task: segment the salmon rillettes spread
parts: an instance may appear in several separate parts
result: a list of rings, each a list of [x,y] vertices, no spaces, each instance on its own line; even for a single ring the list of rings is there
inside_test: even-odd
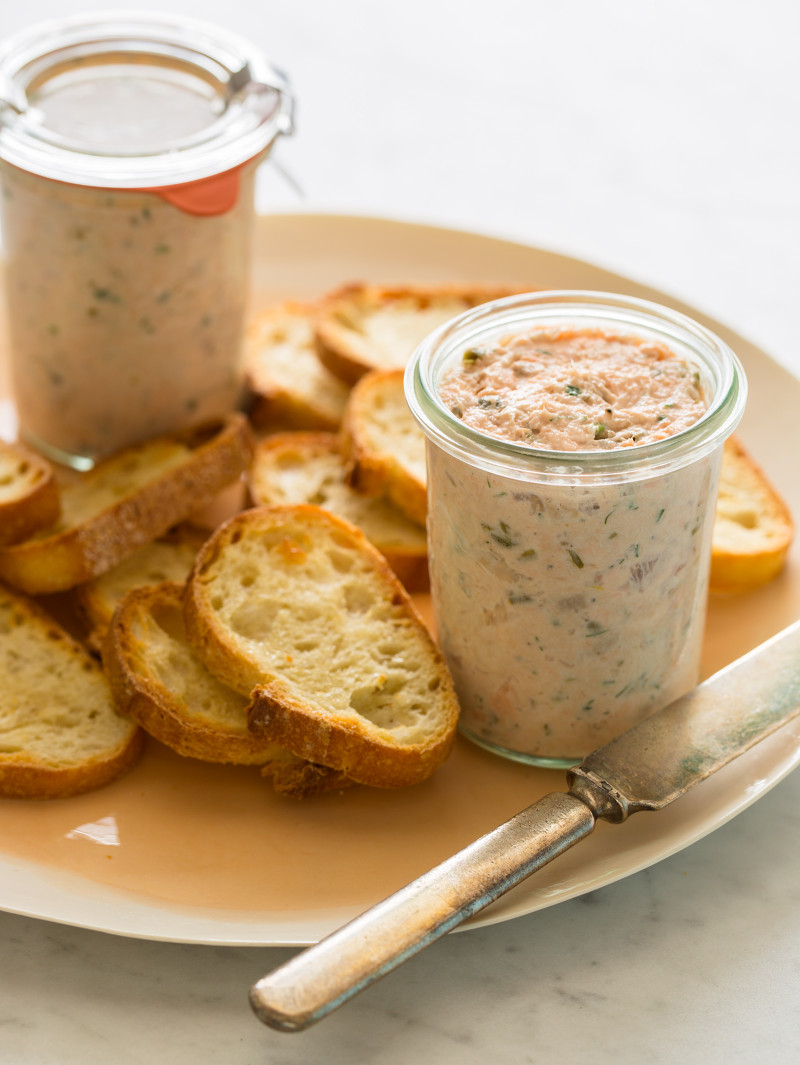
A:
[[[239,355],[248,291],[253,202],[254,167],[243,170],[241,195],[233,208],[214,217],[194,217],[152,193],[86,188],[53,181],[6,166],[2,167],[2,191],[6,205],[4,232],[14,391],[22,429],[29,441],[77,456],[104,457],[134,442],[228,414],[242,399],[243,381]]]
[[[490,348],[473,347],[464,352],[461,368],[448,374],[439,390],[443,400],[460,420],[485,433],[538,448],[565,451],[603,450],[653,442],[670,436],[692,425],[708,408],[696,371],[661,343],[591,329],[579,330],[563,328],[506,338]]]
[[[442,645],[458,689],[464,731],[479,742],[517,756],[557,764],[576,761],[695,685],[699,674],[719,450],[666,472],[644,468],[636,477],[589,480],[507,476],[465,463],[429,441],[428,462],[432,590]],[[483,434],[541,451],[580,453],[635,448],[676,435],[698,422],[709,404],[695,366],[659,342],[600,330],[556,327],[507,337],[486,347],[467,347],[458,365],[442,376],[438,395],[456,418]]]

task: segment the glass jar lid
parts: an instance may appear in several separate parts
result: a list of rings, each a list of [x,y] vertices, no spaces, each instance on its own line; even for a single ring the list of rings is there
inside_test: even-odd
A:
[[[293,99],[286,78],[249,43],[219,28],[176,17],[129,13],[96,13],[39,24],[9,39],[0,50],[0,159],[42,177],[93,187],[150,189],[198,181],[230,170],[265,152],[279,135],[292,132]]]

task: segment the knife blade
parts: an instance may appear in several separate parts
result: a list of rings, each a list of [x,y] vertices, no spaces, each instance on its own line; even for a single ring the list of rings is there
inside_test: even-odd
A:
[[[551,793],[258,981],[250,990],[250,1003],[259,1020],[280,1031],[299,1031],[315,1023],[590,834],[599,818],[617,824],[636,812],[662,809],[800,713],[800,620],[592,754],[567,772],[568,791]]]

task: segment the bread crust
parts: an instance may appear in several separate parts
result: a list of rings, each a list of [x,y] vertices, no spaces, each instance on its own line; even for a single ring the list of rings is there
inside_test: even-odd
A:
[[[424,527],[427,516],[427,486],[425,477],[414,471],[407,450],[407,432],[417,433],[424,452],[424,435],[414,422],[409,410],[405,433],[398,432],[393,439],[393,447],[382,447],[375,439],[376,404],[393,400],[402,403],[407,412],[403,391],[404,370],[376,371],[364,375],[353,388],[345,412],[340,433],[340,446],[345,459],[348,483],[357,490],[370,495],[386,495],[408,519]]]
[[[221,489],[242,475],[249,463],[253,445],[251,429],[244,415],[234,414],[224,421],[164,440],[173,441],[188,448],[185,460],[153,478],[138,489],[122,496],[118,501],[83,520],[0,550],[0,578],[30,594],[46,594],[68,590],[105,572],[139,547],[153,540],[212,500]],[[98,478],[152,444],[152,441],[138,447],[127,449],[81,476],[85,486],[92,477]]]
[[[394,573],[409,591],[425,591],[429,586],[427,543],[424,533],[386,497],[369,503],[359,498],[360,493],[348,484],[348,467],[337,436],[329,433],[296,431],[270,435],[257,443],[248,475],[249,495],[255,505],[315,502],[360,528],[388,562]],[[281,472],[285,463],[295,469],[306,469],[309,492],[300,492],[298,476],[287,479],[285,492]],[[335,471],[335,483],[321,485],[329,495],[328,499],[319,502],[320,480],[326,482],[331,468]],[[320,470],[320,479],[315,476],[315,469]]]
[[[138,729],[129,742],[120,744],[116,751],[103,758],[99,757],[78,767],[56,768],[29,761],[24,754],[5,757],[0,762],[0,797],[22,799],[45,800],[71,797],[104,787],[132,768],[139,758],[144,746],[144,734]]]
[[[249,699],[224,688],[197,660],[185,662],[185,656],[194,657],[181,632],[183,582],[169,581],[133,589],[119,603],[105,637],[102,658],[117,708],[134,719],[149,735],[181,755],[212,763],[259,767],[277,793],[297,800],[344,788],[353,784],[343,774],[299,759],[272,741],[250,732],[247,722]],[[187,693],[173,690],[158,673],[159,655],[163,666],[165,648],[175,670],[181,668],[173,663],[184,659],[183,680],[187,671],[202,689],[201,696],[206,705],[195,704]],[[164,632],[154,637],[153,632],[164,625]]]
[[[306,761],[285,751],[261,768],[261,775],[270,780],[276,793],[292,799],[306,799],[355,786],[355,782],[342,773],[322,765]]]
[[[424,781],[447,757],[454,741],[458,706],[449,673],[440,654],[407,593],[380,554],[355,527],[314,505],[259,507],[231,519],[216,532],[202,548],[185,590],[184,609],[187,636],[203,662],[222,682],[251,697],[249,728],[286,748],[298,757],[336,770],[359,783],[391,789]],[[306,548],[298,545],[306,530],[311,538],[331,538],[332,551],[342,550],[358,556],[364,568],[364,596],[380,599],[394,616],[402,616],[402,648],[424,658],[432,720],[421,741],[398,738],[389,727],[382,727],[349,708],[336,709],[332,699],[320,698],[319,691],[306,688],[276,664],[277,658],[240,639],[220,615],[217,602],[222,592],[221,564],[244,538],[254,545],[269,535],[274,543],[268,550],[285,552],[287,570],[297,552],[299,581]],[[339,617],[339,643],[346,648],[354,640],[347,615]],[[371,673],[352,681],[369,687],[374,681]],[[315,664],[318,670],[334,670],[334,660]],[[262,567],[269,567],[269,558],[266,547]]]
[[[43,529],[47,529],[57,521],[61,509],[59,488],[51,465],[45,458],[21,444],[0,441],[0,547],[17,543]]]
[[[86,642],[93,651],[101,652],[106,632],[119,602],[132,588],[162,583],[166,581],[177,581],[182,585],[190,571],[199,548],[211,532],[207,529],[202,529],[189,523],[181,523],[129,555],[116,566],[74,589],[72,596],[76,611],[86,627]]]
[[[146,732],[181,755],[215,763],[260,765],[271,758],[273,744],[260,740],[247,730],[247,698],[230,692],[220,693],[216,681],[209,676],[209,698],[230,697],[230,703],[239,705],[241,716],[238,723],[211,722],[210,718],[180,699],[158,676],[152,660],[153,642],[146,637],[159,623],[159,616],[164,617],[168,624],[174,624],[182,619],[183,584],[175,581],[132,589],[117,606],[103,644],[102,658],[117,708],[137,721]]]
[[[716,505],[712,545],[710,584],[711,591],[717,593],[744,592],[758,587],[776,578],[784,567],[794,536],[794,523],[788,506],[739,438],[734,436],[727,440],[724,448],[719,492]]]
[[[399,746],[375,737],[368,729],[340,715],[322,714],[296,700],[288,699],[286,692],[277,685],[264,685],[253,688],[248,716],[249,725],[255,732],[267,734],[278,743],[305,760],[334,768],[356,783],[383,788],[401,788],[422,782],[444,763],[452,748],[454,738],[451,733],[425,745]]]
[[[355,281],[333,290],[322,299],[314,324],[315,339],[320,360],[335,375],[351,386],[368,371],[403,366],[412,353],[413,349],[434,324],[443,321],[477,305],[531,289],[497,285],[456,284],[434,285],[379,285]],[[384,314],[402,306],[420,314],[421,332],[403,358],[397,354],[388,364],[366,337],[364,325],[372,316]],[[426,315],[439,306],[443,313],[429,322]]]

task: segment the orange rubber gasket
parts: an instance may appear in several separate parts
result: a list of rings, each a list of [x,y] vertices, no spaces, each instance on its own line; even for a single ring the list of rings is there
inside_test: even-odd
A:
[[[225,213],[235,206],[239,196],[242,164],[220,174],[194,181],[181,184],[133,190],[155,194],[177,208],[189,214],[201,216],[211,216]]]

